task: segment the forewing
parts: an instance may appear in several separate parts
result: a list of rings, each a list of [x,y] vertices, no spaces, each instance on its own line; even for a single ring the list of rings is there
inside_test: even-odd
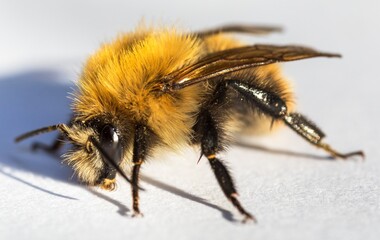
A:
[[[262,25],[250,25],[236,24],[233,24],[229,25],[225,25],[206,30],[195,32],[192,34],[202,38],[203,38],[222,33],[232,33],[249,34],[258,35],[267,34],[275,32],[280,32],[282,31],[281,27],[276,26]]]
[[[291,61],[317,57],[340,57],[339,54],[328,53],[320,52],[310,48],[299,46],[295,46],[289,45],[285,46],[263,45],[253,45],[216,52],[208,55],[196,63],[173,72],[165,77],[158,88],[164,91],[169,91],[178,90],[188,86],[215,78],[226,74],[244,69],[256,67],[273,63]]]

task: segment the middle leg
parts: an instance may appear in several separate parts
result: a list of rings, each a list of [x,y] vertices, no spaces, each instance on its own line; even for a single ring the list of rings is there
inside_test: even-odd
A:
[[[203,129],[203,135],[201,139],[201,150],[203,155],[207,157],[208,160],[218,182],[222,190],[225,195],[244,217],[243,222],[251,220],[257,222],[253,215],[246,211],[238,199],[238,194],[236,189],[232,178],[228,170],[224,165],[222,161],[216,156],[220,148],[221,149],[219,136],[215,121],[213,119],[210,113],[206,110],[207,111],[202,112],[199,118],[200,127]]]
[[[237,191],[230,173],[221,160],[217,157],[217,153],[223,150],[225,144],[224,141],[224,130],[222,126],[225,116],[220,116],[225,113],[226,106],[225,106],[228,101],[227,94],[227,85],[224,83],[219,83],[212,96],[208,102],[204,104],[197,118],[197,123],[194,127],[195,136],[196,142],[200,143],[201,147],[201,154],[207,158],[218,182],[224,194],[244,217],[243,222],[249,221],[250,220],[256,222],[256,220],[253,215],[246,211],[239,201]]]
[[[139,190],[138,188],[139,176],[141,165],[145,160],[147,156],[148,146],[149,131],[147,127],[143,125],[137,125],[135,128],[135,132],[133,148],[133,152],[132,163],[133,163],[131,183],[132,190],[133,212],[133,217],[142,216],[144,215],[140,212],[139,203]]]

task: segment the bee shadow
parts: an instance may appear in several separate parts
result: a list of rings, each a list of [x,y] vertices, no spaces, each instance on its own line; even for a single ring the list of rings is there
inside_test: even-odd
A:
[[[186,192],[178,188],[150,177],[143,175],[140,176],[141,181],[160,189],[168,192],[180,197],[193,201],[211,208],[217,210],[221,212],[224,219],[233,222],[237,221],[233,218],[233,214],[229,211],[225,210],[214,204],[208,202],[204,199],[194,195]],[[117,213],[118,213],[122,216],[127,216],[130,211],[130,209],[120,202],[116,200],[109,197],[108,196],[90,188],[87,190],[96,196],[118,207]]]
[[[108,196],[97,191],[93,189],[90,188],[86,190],[90,191],[89,192],[98,197],[109,202],[109,203],[113,204],[118,207],[117,213],[118,213],[122,216],[127,216],[128,212],[131,210],[122,203],[116,200],[111,198]]]
[[[232,213],[214,204],[208,202],[204,199],[194,195],[186,192],[176,187],[160,181],[150,177],[144,175],[140,175],[141,181],[160,189],[173,194],[180,197],[193,201],[211,208],[220,211],[222,214],[223,218],[229,221],[233,222],[237,221],[233,217]],[[118,213],[122,216],[127,216],[130,211],[130,209],[120,202],[116,200],[111,198],[108,196],[90,188],[87,190],[96,196],[118,207],[117,213]]]
[[[68,183],[76,184],[68,180],[72,174],[72,170],[67,167],[63,167],[59,161],[51,161],[51,158],[41,155],[29,155],[31,142],[35,139],[27,140],[17,145],[14,142],[15,137],[20,134],[40,127],[66,121],[70,115],[70,101],[67,97],[67,92],[71,91],[73,85],[69,83],[70,77],[65,74],[61,71],[50,69],[35,69],[19,72],[5,76],[0,76],[0,107],[1,111],[0,124],[0,170],[2,175],[41,191],[49,194],[70,199],[75,199],[70,197],[47,190],[33,184],[21,178],[18,174],[13,174],[19,172],[32,172],[37,174]],[[47,142],[52,140],[52,135],[40,135],[37,140],[42,140]]]
[[[24,184],[28,186],[38,190],[54,196],[63,198],[71,200],[77,200],[79,199],[75,198],[65,195],[54,192],[43,188],[31,183],[13,175],[4,171],[0,168],[0,174],[1,174],[10,178],[14,180]]]
[[[334,158],[330,156],[321,156],[312,154],[295,152],[286,150],[278,149],[274,149],[263,146],[262,145],[250,144],[242,142],[237,142],[233,145],[240,147],[259,151],[266,152],[272,154],[283,155],[295,157],[312,159],[315,160],[326,160],[330,161],[334,160]]]
[[[194,195],[186,192],[178,188],[157,180],[150,177],[141,175],[141,180],[151,185],[183,198],[196,202],[216,210],[220,211],[222,214],[223,218],[229,221],[233,222],[237,221],[233,218],[233,214],[231,212],[224,209],[214,204],[208,202],[204,199]]]

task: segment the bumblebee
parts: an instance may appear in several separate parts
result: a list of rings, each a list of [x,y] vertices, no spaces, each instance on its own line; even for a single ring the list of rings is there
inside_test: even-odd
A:
[[[262,34],[279,31],[277,27],[259,26],[228,25],[216,28],[197,32],[182,31],[175,28],[161,28],[139,27],[134,31],[119,36],[115,41],[105,44],[89,58],[83,69],[73,96],[72,110],[73,116],[69,124],[59,124],[38,129],[24,134],[16,138],[17,142],[41,133],[58,130],[60,134],[56,141],[51,145],[35,143],[32,148],[55,152],[65,141],[70,142],[73,148],[62,157],[74,170],[80,181],[91,186],[98,186],[106,190],[113,190],[115,186],[115,179],[117,172],[131,184],[134,216],[141,215],[139,203],[139,175],[141,166],[157,148],[167,148],[175,150],[187,145],[196,145],[200,147],[201,155],[207,158],[218,182],[225,195],[243,216],[243,221],[256,220],[239,202],[237,192],[229,171],[218,156],[231,142],[232,137],[249,130],[256,131],[269,128],[273,125],[285,124],[310,143],[326,151],[334,158],[346,158],[357,155],[364,156],[363,152],[357,151],[344,154],[338,152],[322,141],[325,135],[315,124],[300,113],[295,112],[294,96],[290,84],[282,74],[278,63],[318,57],[340,57],[339,54],[321,52],[307,47],[291,45],[246,45],[231,37],[228,33]],[[124,171],[125,166],[131,166],[131,177],[127,176]]]

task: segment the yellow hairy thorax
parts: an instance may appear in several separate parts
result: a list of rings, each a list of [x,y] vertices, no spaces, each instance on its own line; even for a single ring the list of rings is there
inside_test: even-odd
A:
[[[195,86],[189,87],[174,94],[159,95],[153,92],[152,88],[162,77],[179,68],[195,61],[204,54],[204,45],[198,39],[187,34],[183,34],[174,29],[161,29],[157,30],[147,29],[138,29],[137,31],[119,36],[114,42],[104,45],[93,55],[89,58],[78,83],[78,90],[75,94],[73,109],[79,120],[85,121],[100,115],[109,114],[121,119],[126,118],[133,122],[142,122],[146,124],[161,137],[164,142],[169,145],[177,144],[181,140],[187,143],[194,121],[192,115],[198,108],[201,96],[199,87]]]

